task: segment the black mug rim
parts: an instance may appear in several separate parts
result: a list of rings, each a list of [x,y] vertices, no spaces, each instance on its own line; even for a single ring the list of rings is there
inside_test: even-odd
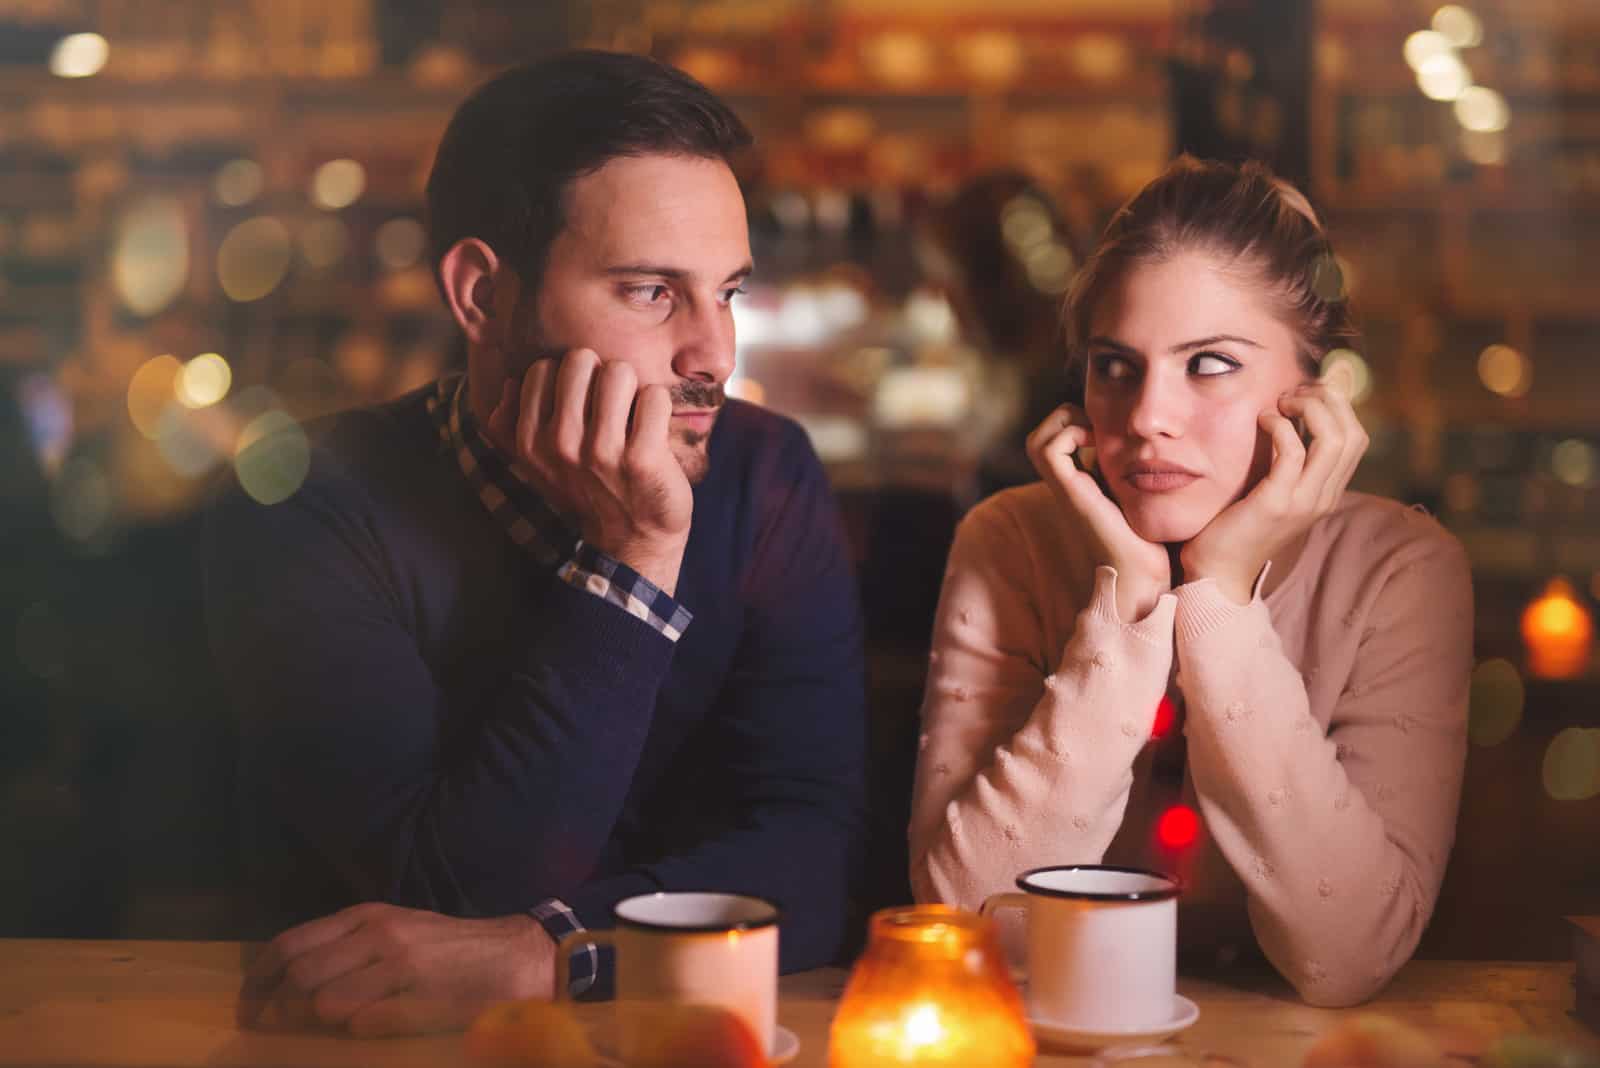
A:
[[[675,890],[650,892],[631,896],[620,901],[613,907],[613,919],[617,926],[643,931],[688,934],[720,933],[757,930],[779,925],[783,910],[774,902],[762,896],[715,890]],[[672,924],[625,918],[617,910],[630,901],[681,895],[695,894],[742,899],[759,902],[770,910],[770,916],[760,919],[739,920],[705,924]]]
[[[1016,887],[1028,895],[1102,902],[1148,902],[1164,900],[1177,897],[1181,890],[1181,882],[1175,875],[1150,869],[1108,865],[1050,865],[1027,870],[1016,877]],[[1046,873],[1088,871],[1138,875],[1165,881],[1169,884],[1163,888],[1122,892],[1100,892],[1056,889],[1029,884],[1028,879]]]

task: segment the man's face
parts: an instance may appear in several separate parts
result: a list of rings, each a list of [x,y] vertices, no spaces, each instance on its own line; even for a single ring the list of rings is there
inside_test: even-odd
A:
[[[733,174],[723,161],[660,155],[618,158],[570,183],[566,202],[566,225],[551,245],[535,303],[534,345],[541,350],[593,349],[603,362],[621,361],[633,367],[640,385],[664,384],[671,388],[675,407],[670,430],[671,449],[692,483],[704,477],[708,463],[707,442],[724,397],[722,386],[733,371],[735,344],[731,300],[752,267],[745,204]]]

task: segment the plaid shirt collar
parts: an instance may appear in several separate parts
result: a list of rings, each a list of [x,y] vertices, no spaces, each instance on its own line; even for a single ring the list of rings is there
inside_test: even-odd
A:
[[[575,556],[579,538],[557,512],[515,472],[508,460],[482,433],[468,405],[465,374],[442,378],[426,402],[444,449],[453,452],[465,477],[496,521],[502,525],[514,542],[528,550],[540,562],[555,568]]]

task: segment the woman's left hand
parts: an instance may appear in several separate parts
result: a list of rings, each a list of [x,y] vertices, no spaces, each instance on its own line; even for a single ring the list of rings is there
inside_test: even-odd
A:
[[[1257,421],[1272,442],[1273,460],[1267,475],[1244,497],[1223,510],[1180,550],[1184,581],[1215,578],[1224,593],[1238,604],[1249,603],[1257,577],[1273,555],[1292,543],[1338,504],[1370,441],[1354,412],[1345,391],[1328,379],[1305,384],[1279,398],[1276,410],[1263,410]],[[1309,450],[1301,441],[1291,420],[1303,419],[1310,441]]]

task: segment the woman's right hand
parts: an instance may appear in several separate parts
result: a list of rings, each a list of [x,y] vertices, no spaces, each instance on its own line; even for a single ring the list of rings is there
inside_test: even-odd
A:
[[[1123,622],[1137,622],[1152,610],[1160,596],[1171,589],[1171,567],[1165,546],[1144,540],[1132,530],[1118,504],[1103,491],[1094,477],[1075,463],[1074,454],[1094,444],[1093,432],[1082,410],[1067,403],[1049,414],[1027,438],[1027,452],[1036,470],[1055,495],[1069,521],[1081,533],[1097,565],[1106,564],[1117,570],[1117,611]]]

